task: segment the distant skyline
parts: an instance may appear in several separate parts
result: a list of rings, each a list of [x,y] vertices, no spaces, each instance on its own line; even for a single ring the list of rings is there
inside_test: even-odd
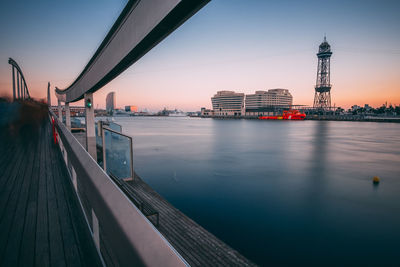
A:
[[[122,108],[128,105],[135,105],[141,110],[158,110],[164,108],[192,111],[205,107],[211,108],[210,97],[220,90],[231,90],[248,94],[258,90],[277,88],[288,88],[294,97],[294,104],[312,105],[317,66],[317,51],[325,33],[333,51],[331,62],[332,104],[346,108],[354,104],[379,106],[386,102],[396,105],[400,103],[400,1],[332,1],[326,4],[319,1],[261,1],[213,0],[125,72],[94,94],[94,107],[105,108],[105,96],[112,91],[116,91],[116,106]],[[127,1],[27,1],[23,2],[4,0],[0,12],[0,37],[0,95],[11,94],[11,68],[7,61],[9,56],[14,58],[23,70],[31,95],[36,98],[45,98],[47,94],[47,82],[50,81],[52,90],[52,103],[56,103],[53,87],[66,88],[75,80],[89,60],[119,15]]]

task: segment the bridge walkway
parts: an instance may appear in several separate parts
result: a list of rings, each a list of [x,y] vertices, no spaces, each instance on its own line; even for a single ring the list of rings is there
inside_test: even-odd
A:
[[[0,266],[101,266],[102,264],[92,239],[78,201],[72,187],[66,168],[59,150],[53,142],[51,124],[47,120],[37,130],[22,136],[10,135],[8,127],[0,127]]]

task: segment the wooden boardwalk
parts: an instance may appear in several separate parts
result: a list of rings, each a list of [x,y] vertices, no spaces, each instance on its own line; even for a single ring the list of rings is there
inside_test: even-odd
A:
[[[156,192],[138,176],[135,173],[135,180],[126,182],[131,187],[137,196],[149,204],[159,212],[159,225],[157,228],[170,243],[191,266],[256,266],[250,261],[206,230],[174,207],[166,200]]]
[[[10,137],[6,129],[0,129],[0,266],[98,266],[102,265],[69,179],[65,166],[58,148],[53,144],[50,125],[48,122],[42,125],[35,134],[26,134],[22,137]]]

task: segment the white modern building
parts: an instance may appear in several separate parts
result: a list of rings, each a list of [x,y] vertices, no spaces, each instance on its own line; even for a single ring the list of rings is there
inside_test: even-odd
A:
[[[246,110],[253,110],[266,107],[277,106],[291,106],[293,102],[293,98],[288,89],[271,89],[267,91],[257,91],[253,94],[246,95],[246,99],[245,103],[246,107]]]
[[[228,117],[241,116],[248,116],[271,115],[278,113],[282,113],[282,110],[291,108],[294,99],[288,89],[270,89],[267,91],[257,91],[253,94],[244,95],[243,93],[237,93],[233,91],[219,91],[211,98],[213,109],[211,110],[202,109],[201,116],[211,117],[230,116]]]
[[[213,108],[213,116],[240,116],[244,115],[245,110],[244,109],[244,101],[245,95],[242,93],[236,93],[233,91],[218,91],[211,99],[212,104]]]
[[[115,110],[116,106],[116,99],[115,92],[109,92],[111,93],[107,94],[106,99],[106,110],[107,112],[111,112]]]

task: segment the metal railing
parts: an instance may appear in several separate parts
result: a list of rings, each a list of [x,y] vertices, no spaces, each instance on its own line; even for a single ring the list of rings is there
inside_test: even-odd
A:
[[[81,145],[63,123],[56,116],[50,109],[50,114],[54,119],[60,148],[71,177],[72,183],[86,217],[94,242],[106,265],[139,266],[188,266],[188,264],[162,235],[158,231],[129,199]]]
[[[12,75],[13,95],[13,100],[20,99],[26,99],[30,98],[28,87],[21,69],[17,63],[16,61],[11,58],[9,58],[8,62],[12,67]],[[16,71],[16,76],[15,73],[15,69]]]

